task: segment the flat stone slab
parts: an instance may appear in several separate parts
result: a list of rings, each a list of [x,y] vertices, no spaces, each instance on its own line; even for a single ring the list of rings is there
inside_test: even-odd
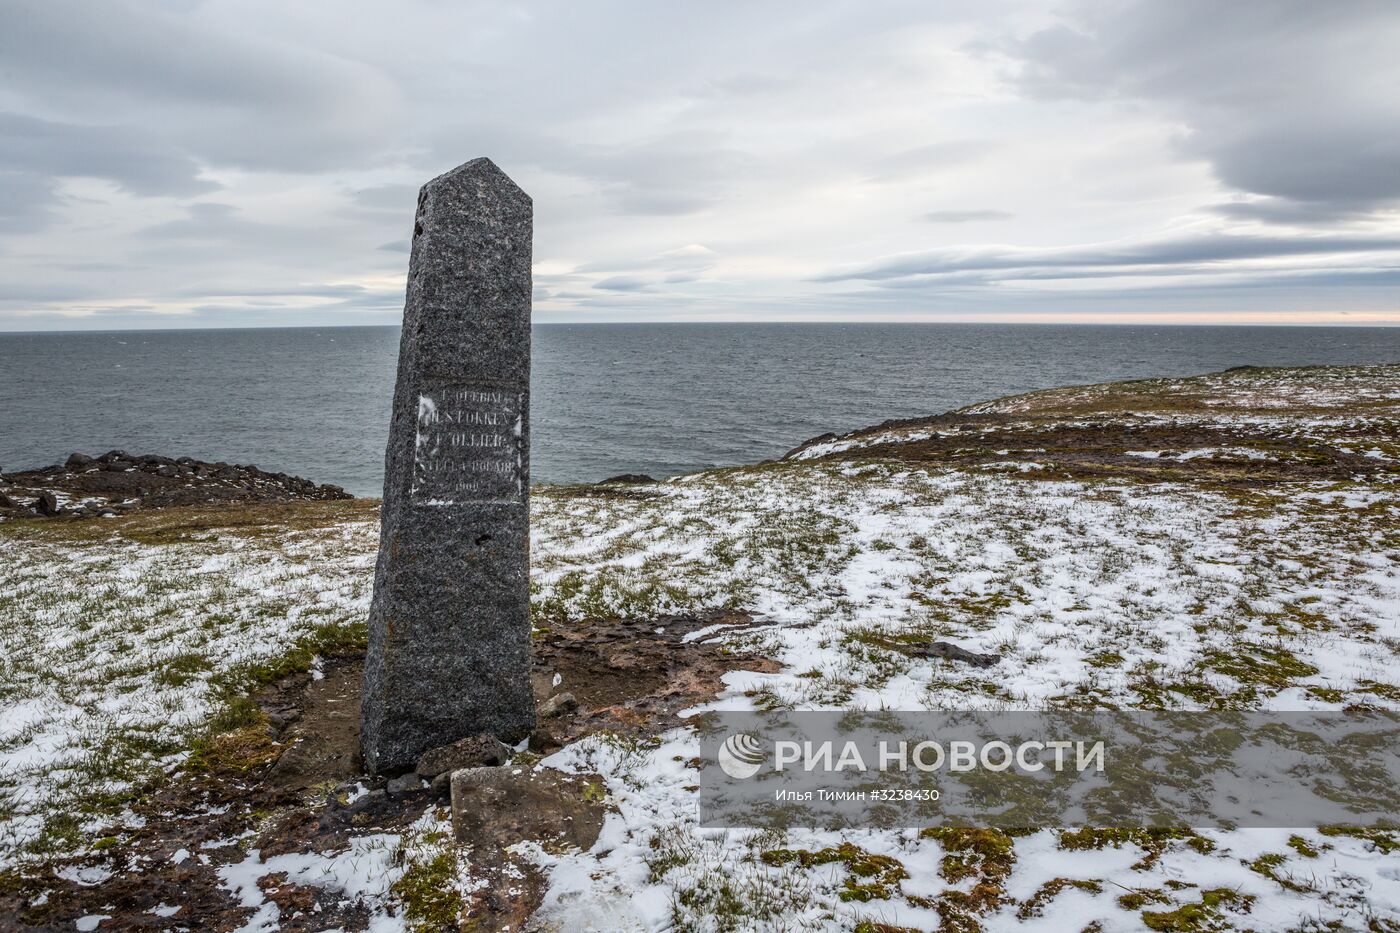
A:
[[[598,775],[570,774],[547,768],[529,769],[507,766],[458,770],[451,777],[451,802],[455,839],[478,848],[500,850],[522,841],[533,840],[543,844],[566,844],[587,852],[598,839],[606,813],[604,783]]]

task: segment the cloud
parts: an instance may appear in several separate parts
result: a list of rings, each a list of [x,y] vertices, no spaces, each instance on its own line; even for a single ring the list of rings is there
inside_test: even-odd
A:
[[[424,167],[427,172],[441,171],[473,155],[487,152],[510,173],[519,174],[523,167],[579,182],[597,196],[603,209],[609,213],[645,217],[685,217],[723,204],[737,191],[751,183],[762,162],[735,144],[728,131],[694,128],[598,141],[586,135],[568,136],[520,122],[508,112],[487,125],[475,121],[440,132],[433,144],[434,159]]]
[[[57,199],[57,187],[53,180],[41,174],[30,172],[0,170],[0,231],[36,232],[47,226],[52,218],[52,208]]]
[[[604,260],[580,265],[572,271],[579,274],[590,274],[644,270],[666,272],[682,271],[689,273],[703,272],[713,267],[718,259],[718,253],[703,245],[693,243],[649,256]]]
[[[0,113],[0,168],[27,173],[44,185],[48,177],[89,177],[105,179],[134,194],[187,196],[216,190],[220,185],[200,177],[201,169],[197,162],[147,135],[120,126],[83,126],[46,120],[14,113]]]
[[[647,280],[632,276],[614,276],[594,283],[592,288],[616,292],[637,292],[646,290],[650,284]]]
[[[753,161],[750,155],[726,145],[721,134],[692,132],[671,134],[632,145],[616,147],[588,147],[561,145],[550,150],[543,164],[552,170],[572,174],[595,183],[611,208],[621,214],[668,216],[685,216],[722,203]]]
[[[176,294],[198,298],[237,297],[252,299],[270,297],[306,297],[360,299],[371,297],[378,301],[385,295],[384,290],[373,290],[361,285],[350,283],[318,283],[275,287],[242,286],[228,291],[221,291],[216,288],[181,288]]]
[[[73,122],[97,124],[116,111],[128,115],[128,132],[144,129],[142,136],[208,164],[256,170],[313,171],[362,161],[381,146],[384,133],[394,127],[398,96],[381,69],[278,36],[280,31],[252,25],[253,11],[246,20],[218,22],[216,12],[118,0],[94,3],[71,0],[18,0],[6,14],[4,51],[8,86],[42,107],[83,117]]]
[[[1080,276],[1105,267],[1115,274],[1133,274],[1141,268],[1184,266],[1303,256],[1332,256],[1342,254],[1385,253],[1391,263],[1400,259],[1400,235],[1382,236],[1289,237],[1233,234],[1201,234],[1131,243],[1110,243],[1071,247],[1034,249],[995,246],[947,248],[897,255],[853,268],[822,274],[816,281],[831,282],[854,280],[876,281],[964,272],[1000,272],[1002,278],[1031,277],[1034,270],[1071,271]]]
[[[666,251],[661,254],[662,258],[674,261],[689,261],[693,260],[710,261],[716,256],[715,251],[701,244],[693,243],[685,246]]]
[[[883,157],[879,161],[874,180],[886,183],[894,183],[916,176],[973,162],[984,158],[996,150],[1000,144],[988,139],[956,139],[941,141],[905,150]]]
[[[1118,295],[1120,316],[1198,301],[1385,312],[1400,220],[1395,142],[1400,124],[1399,18],[1382,2],[1234,4],[1007,0],[861,5],[815,0],[798,10],[772,5],[586,5],[560,0],[497,4],[402,0],[390,12],[368,1],[10,0],[0,32],[0,329],[42,320],[167,324],[398,321],[414,205],[420,184],[472,156],[489,155],[535,199],[536,319],[864,317],[879,312],[1034,313]]]
[[[1004,220],[1011,219],[1014,215],[1005,211],[990,209],[981,209],[977,210],[938,210],[927,212],[921,216],[923,220],[935,223],[961,223]]]
[[[411,218],[416,206],[420,186],[404,184],[388,184],[365,187],[348,192],[354,208],[377,212],[388,212],[400,218],[407,217]]]
[[[214,202],[194,202],[185,207],[187,217],[149,226],[137,231],[136,235],[147,238],[185,241],[198,240],[222,239],[279,232],[244,220],[239,215],[239,210],[233,205]]]
[[[1339,200],[1329,201],[1298,201],[1282,198],[1267,197],[1224,202],[1207,206],[1208,212],[1233,220],[1305,226],[1367,219],[1379,209],[1366,204]]]
[[[1303,0],[1222,4],[1201,0],[1132,0],[1118,3],[1077,3],[1055,24],[1003,46],[1016,63],[1018,88],[1032,97],[1119,101],[1153,105],[1186,128],[1176,143],[1181,155],[1205,160],[1223,185],[1271,199],[1266,206],[1233,208],[1236,217],[1289,222],[1347,217],[1400,200],[1400,98],[1394,91],[1400,78],[1400,20],[1392,3],[1376,0],[1321,5]]]
[[[6,58],[20,87],[36,88],[58,99],[89,93],[105,101],[122,98],[152,101],[195,102],[205,106],[312,107],[335,102],[342,92],[334,87],[339,71],[321,67],[316,54],[298,68],[294,49],[252,39],[236,27],[219,30],[204,28],[200,20],[160,4],[121,2],[86,3],[79,0],[19,0],[7,18]]]

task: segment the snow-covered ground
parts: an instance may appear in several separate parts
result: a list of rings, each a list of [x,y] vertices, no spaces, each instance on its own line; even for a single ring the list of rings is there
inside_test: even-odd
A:
[[[732,672],[712,709],[1030,709],[1065,707],[1332,709],[1354,704],[1400,709],[1400,503],[1388,483],[1284,483],[1247,490],[1201,485],[1062,480],[887,461],[797,460],[617,488],[539,488],[532,502],[535,623],[728,607],[748,609],[763,625],[719,638],[782,662],[777,674]],[[604,774],[614,809],[591,852],[522,852],[550,877],[539,920],[562,929],[878,929],[1025,930],[1394,929],[1400,922],[1400,855],[1395,834],[1327,834],[1316,829],[1212,831],[1166,839],[1127,832],[1002,834],[992,831],[723,832],[696,829],[697,740],[683,728],[655,744],[583,739],[544,764]],[[312,528],[214,529],[191,540],[130,537],[119,519],[76,539],[62,526],[0,530],[0,810],[7,834],[0,859],[14,859],[80,791],[122,787],[145,768],[173,765],[237,671],[364,618],[378,523],[363,508]],[[1343,433],[1362,418],[1391,419],[1399,393],[1391,371],[1367,380],[1327,370],[1239,389],[1239,379],[1189,384],[1191,417],[1272,418],[1301,430]],[[362,839],[360,857],[332,853],[275,864],[250,858],[227,869],[229,886],[269,929],[278,915],[253,881],[276,870],[311,875],[373,905],[386,928],[401,922],[388,886],[395,870],[381,853],[441,836],[427,831],[421,839]],[[1003,657],[990,669],[910,657],[890,646],[911,639],[940,638]],[[1049,392],[1064,409],[1108,388]],[[1034,395],[994,404],[1024,413],[1046,403]],[[822,858],[764,858],[774,850],[805,850]],[[1181,382],[1159,381],[1150,392],[1185,395]],[[118,814],[87,814],[92,835]],[[460,885],[470,887],[470,853],[462,853]],[[1393,449],[1356,435],[1360,449]]]
[[[209,718],[220,698],[219,685],[243,669],[281,657],[300,640],[312,644],[346,626],[361,625],[371,586],[377,526],[368,517],[306,530],[283,530],[273,534],[206,533],[175,541],[129,538],[113,528],[140,518],[67,525],[9,525],[0,536],[0,781],[0,864],[75,797],[120,790],[150,766],[173,766],[186,756],[191,734]]]

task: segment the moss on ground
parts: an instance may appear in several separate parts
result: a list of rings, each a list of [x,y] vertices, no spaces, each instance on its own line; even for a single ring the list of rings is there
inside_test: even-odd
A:
[[[868,902],[872,900],[885,900],[900,892],[900,881],[908,878],[908,874],[901,862],[892,857],[872,854],[850,843],[815,851],[798,849],[775,849],[762,852],[760,858],[763,863],[776,867],[794,863],[804,868],[835,863],[841,863],[849,873],[838,896],[844,901]]]
[[[1040,915],[1047,904],[1065,890],[1078,890],[1093,894],[1101,894],[1104,890],[1102,882],[1093,880],[1056,878],[1045,883],[1028,899],[1018,908],[1017,915],[1018,919],[1028,919]]]
[[[1287,844],[1303,857],[1310,858],[1317,858],[1320,854],[1320,849],[1299,835],[1291,835]]]
[[[1085,828],[1078,830],[1060,832],[1059,848],[1072,851],[1097,850],[1108,847],[1119,848],[1125,845],[1135,845],[1145,853],[1144,858],[1132,866],[1135,870],[1146,870],[1158,861],[1173,842],[1180,842],[1200,853],[1207,854],[1215,849],[1214,842],[1188,829],[1159,828]]]
[[[1171,904],[1171,897],[1160,889],[1150,888],[1133,890],[1121,895],[1116,899],[1116,903],[1125,910],[1138,911],[1151,904]]]
[[[1387,855],[1400,851],[1400,831],[1380,828],[1366,828],[1335,825],[1318,827],[1319,834],[1331,837],[1347,837],[1359,839],[1369,844],[1382,854]]]
[[[996,910],[1009,900],[1005,892],[1005,883],[1016,861],[1013,833],[996,829],[941,827],[921,830],[921,837],[938,841],[946,853],[939,868],[942,876],[953,885],[971,879],[971,889],[946,891],[935,899],[909,899],[918,906],[931,907],[937,911],[945,929],[953,933],[976,933],[981,930],[980,917]]]
[[[1202,666],[1231,677],[1248,687],[1262,688],[1274,692],[1293,686],[1296,681],[1318,674],[1318,668],[1304,661],[1282,646],[1269,646],[1257,644],[1239,644],[1226,651],[1209,651],[1202,660]]]
[[[1255,900],[1255,896],[1242,894],[1230,888],[1216,888],[1202,892],[1200,901],[1184,905],[1170,911],[1143,911],[1141,915],[1143,923],[1149,930],[1165,933],[1207,933],[1232,929],[1225,911],[1248,913]]]
[[[1277,883],[1286,890],[1297,892],[1306,892],[1313,889],[1309,886],[1296,882],[1292,877],[1280,874],[1279,869],[1286,863],[1288,856],[1281,853],[1266,853],[1248,863],[1251,870]]]
[[[421,840],[428,845],[428,854],[421,856],[411,856],[407,859],[403,875],[393,884],[390,892],[402,906],[408,928],[416,933],[437,933],[441,931],[458,929],[464,902],[458,887],[458,861],[455,849],[450,845],[442,845],[446,837],[433,833]]]

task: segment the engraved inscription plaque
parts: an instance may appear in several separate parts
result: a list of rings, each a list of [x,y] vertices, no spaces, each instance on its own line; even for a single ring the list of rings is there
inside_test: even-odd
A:
[[[508,502],[520,500],[523,495],[523,393],[487,385],[450,385],[422,390],[418,400],[417,429],[411,499],[417,505],[454,505],[466,502]]]

